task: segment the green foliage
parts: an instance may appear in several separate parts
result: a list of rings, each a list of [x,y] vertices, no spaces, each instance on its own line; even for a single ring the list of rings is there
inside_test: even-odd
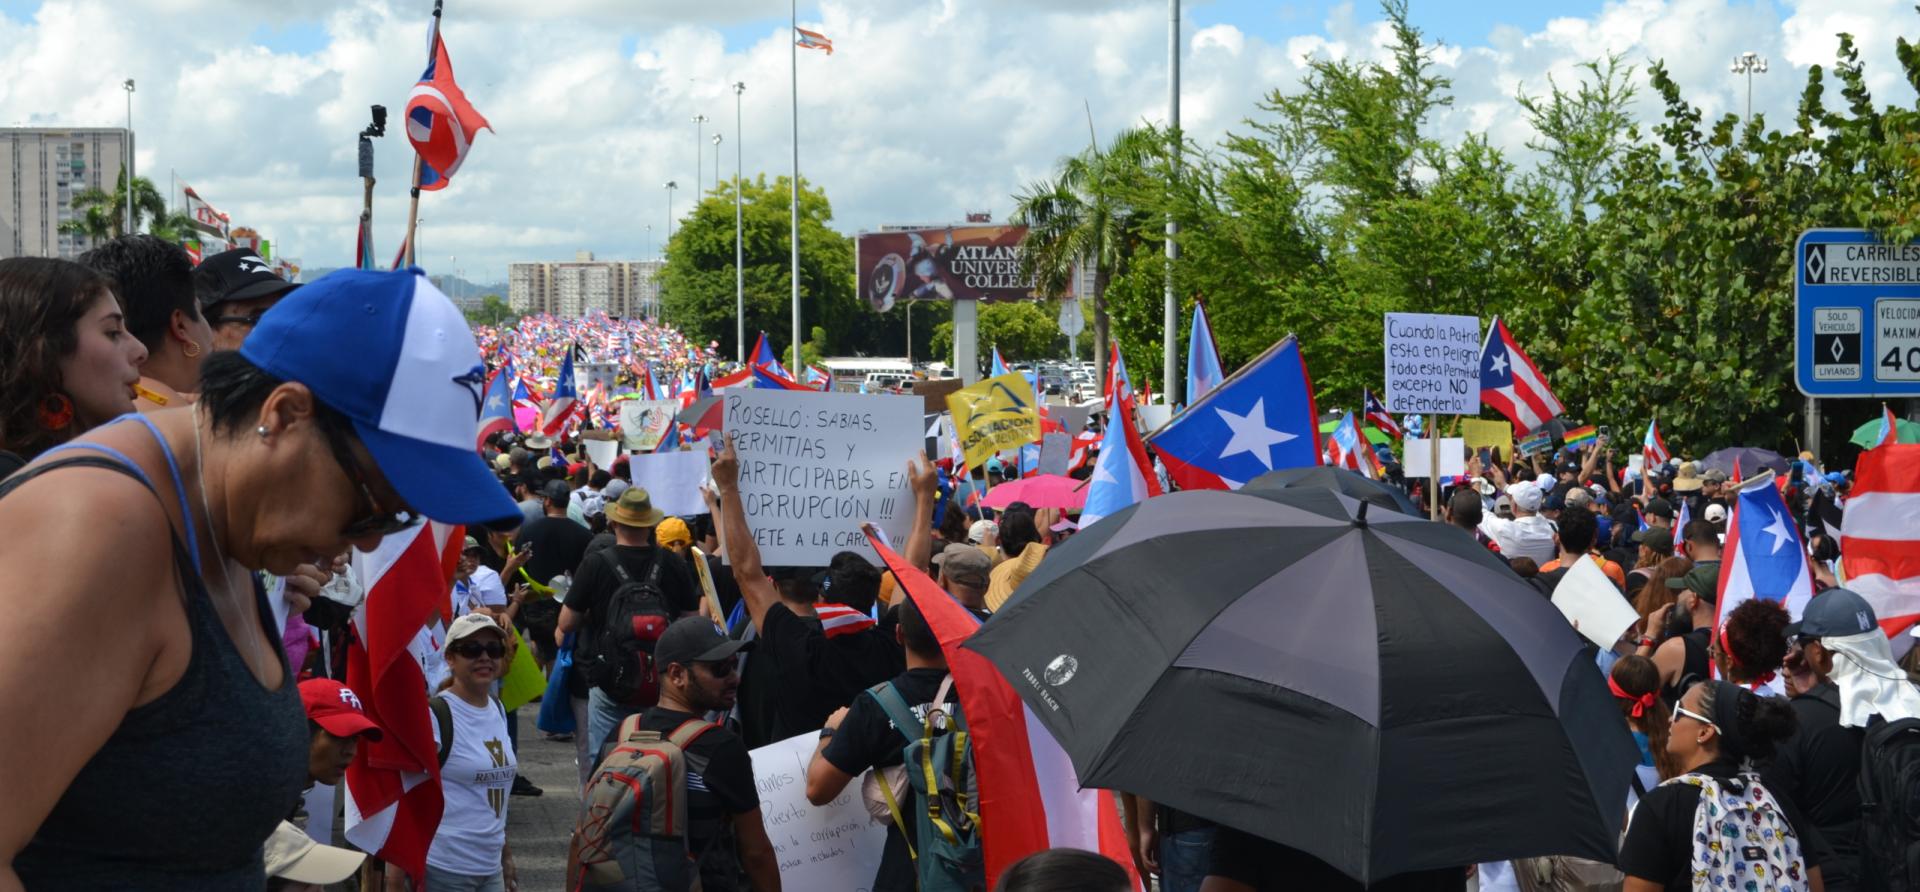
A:
[[[1577,82],[1515,98],[1535,130],[1539,166],[1523,174],[1478,134],[1443,146],[1423,131],[1428,115],[1451,102],[1448,82],[1432,71],[1431,48],[1408,23],[1404,1],[1382,4],[1395,41],[1381,64],[1312,58],[1300,85],[1270,91],[1242,127],[1212,147],[1149,128],[1127,132],[1108,149],[1064,159],[1056,177],[1017,196],[1030,230],[1027,255],[1045,284],[1079,256],[1098,260],[1097,291],[1135,379],[1160,379],[1165,219],[1178,221],[1181,357],[1194,302],[1205,300],[1226,369],[1238,367],[1291,331],[1300,337],[1322,407],[1357,405],[1360,389],[1382,383],[1381,314],[1393,310],[1503,317],[1577,419],[1635,430],[1657,415],[1671,445],[1695,452],[1734,442],[1793,449],[1802,401],[1791,383],[1793,244],[1802,230],[1822,226],[1875,228],[1892,241],[1920,235],[1920,107],[1876,107],[1851,36],[1840,35],[1832,68],[1840,102],[1825,102],[1827,69],[1812,67],[1792,126],[1770,130],[1764,118],[1706,120],[1657,62],[1646,73],[1665,110],[1655,122],[1633,122],[1634,71],[1615,56],[1586,63]],[[1920,89],[1920,47],[1895,39],[1904,78]],[[1865,405],[1827,401],[1839,443]]]
[[[518,317],[511,309],[508,303],[499,294],[488,294],[483,296],[479,307],[464,312],[470,324],[493,326],[512,325],[518,322]]]
[[[72,207],[83,214],[59,224],[59,231],[87,237],[94,240],[103,240],[118,237],[126,232],[129,186],[126,168],[123,164],[112,193],[93,187],[79,191],[71,200]],[[135,231],[139,231],[141,221],[161,221],[170,226],[176,222],[174,218],[185,215],[169,215],[165,201],[150,179],[135,176],[132,180],[131,192],[135,221]],[[156,235],[166,236],[165,231],[156,231]]]
[[[993,346],[998,346],[1003,357],[1009,361],[1055,358],[1065,354],[1065,337],[1058,326],[1056,305],[1030,302],[981,303],[978,314],[978,342],[983,366]],[[953,342],[953,322],[947,321],[934,326],[931,346],[936,355],[950,355]]]

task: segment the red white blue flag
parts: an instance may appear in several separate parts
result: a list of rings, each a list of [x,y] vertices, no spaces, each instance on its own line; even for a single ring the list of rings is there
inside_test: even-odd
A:
[[[1326,449],[1325,464],[1354,470],[1371,479],[1378,478],[1380,466],[1378,460],[1355,421],[1355,416],[1349,412],[1342,420],[1329,437]]]
[[[1660,432],[1655,418],[1651,421],[1643,439],[1643,445],[1644,467],[1650,471],[1654,466],[1668,462],[1671,458],[1671,454]]]
[[[1769,470],[1740,485],[1730,514],[1718,584],[1716,629],[1721,626],[1734,608],[1747,600],[1758,599],[1779,602],[1796,621],[1813,595],[1811,575],[1799,531]]]
[[[1890,635],[1902,634],[1920,620],[1920,444],[1897,444],[1863,451],[1856,464],[1854,484],[1844,507],[1840,540],[1847,586],[1871,604],[1882,627]]]
[[[1888,406],[1883,402],[1883,412],[1881,420],[1881,426],[1872,448],[1893,445],[1898,442],[1898,432],[1897,419]]]
[[[1203,304],[1196,303],[1189,338],[1186,399],[1190,402],[1198,399],[1220,384],[1224,377],[1217,348]]]
[[[1236,489],[1260,474],[1280,468],[1316,466],[1321,462],[1322,448],[1311,385],[1297,339],[1289,335],[1224,383],[1193,402],[1149,438],[1171,478],[1182,489]]]
[[[560,436],[574,416],[576,410],[577,394],[574,378],[573,351],[569,350],[563,359],[553,393],[543,408],[539,423],[540,433],[548,437]]]
[[[1390,438],[1401,439],[1406,432],[1394,420],[1384,406],[1370,390],[1363,390],[1363,410],[1366,420]]]
[[[464,161],[473,139],[481,129],[491,129],[490,124],[470,103],[456,83],[450,59],[439,29],[441,18],[440,2],[436,2],[429,37],[427,66],[410,95],[405,114],[406,133],[421,161],[418,188],[429,191],[443,189]]]
[[[1553,418],[1564,413],[1564,407],[1551,391],[1544,377],[1513,338],[1502,321],[1496,316],[1483,344],[1480,364],[1482,403],[1493,407],[1512,421],[1517,434],[1532,433]]]

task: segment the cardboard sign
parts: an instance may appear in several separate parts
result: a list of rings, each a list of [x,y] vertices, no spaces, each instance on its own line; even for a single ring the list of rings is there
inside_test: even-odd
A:
[[[923,401],[915,397],[752,389],[725,393],[724,428],[734,441],[740,463],[740,493],[765,565],[824,566],[836,551],[853,550],[878,563],[859,526],[870,521],[901,542],[907,535],[914,505],[906,472],[910,458],[924,451]]]
[[[1638,613],[1608,578],[1597,562],[1590,557],[1583,556],[1565,573],[1555,589],[1551,599],[1580,634],[1604,650],[1612,648],[1620,637],[1639,617]]]
[[[947,408],[946,400],[947,396],[962,389],[966,384],[958,377],[915,381],[912,386],[912,395],[921,396],[925,401],[924,413],[931,414],[944,412]]]
[[[871,888],[885,848],[887,830],[868,815],[860,796],[864,774],[850,782],[840,795],[825,806],[811,806],[805,795],[808,766],[819,743],[818,734],[809,732],[750,751],[765,829],[776,855],[783,888],[810,890],[861,890]]]
[[[1055,432],[1046,434],[1042,440],[1038,469],[1038,474],[1067,475],[1073,446],[1070,435]]]
[[[1386,313],[1385,318],[1385,402],[1388,412],[1477,415],[1480,403],[1480,323],[1477,317],[1430,314]]]
[[[1408,437],[1403,442],[1403,473],[1410,478],[1433,477],[1431,444],[1427,440]],[[1466,470],[1464,453],[1465,443],[1463,438],[1441,438],[1440,443],[1440,464],[1438,475],[1444,477],[1464,475]]]
[[[1484,447],[1493,449],[1498,460],[1504,462],[1510,459],[1513,451],[1512,422],[1474,419],[1461,419],[1461,431],[1466,446],[1476,451]]]
[[[628,460],[631,484],[646,490],[655,507],[669,515],[683,517],[706,513],[707,508],[698,488],[708,472],[708,456],[704,447],[693,450],[631,455]]]
[[[626,400],[620,402],[620,426],[623,447],[630,452],[652,452],[664,438],[680,409],[678,400]]]
[[[1008,373],[984,380],[950,394],[947,400],[968,467],[981,467],[999,452],[1039,440],[1040,432],[1036,403],[1032,386],[1021,373]]]

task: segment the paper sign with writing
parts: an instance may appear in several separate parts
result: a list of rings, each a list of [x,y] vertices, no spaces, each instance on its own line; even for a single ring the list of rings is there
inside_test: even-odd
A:
[[[984,380],[948,395],[947,400],[968,467],[980,467],[1000,452],[1040,440],[1040,431],[1035,398],[1031,384],[1020,373],[1009,373]]]
[[[672,400],[626,400],[620,402],[620,427],[623,446],[630,452],[650,452],[655,449],[665,436],[679,411],[679,402]]]
[[[817,734],[810,732],[756,749],[750,753],[761,803],[763,821],[777,859],[783,888],[807,890],[870,890],[885,848],[886,829],[869,816],[859,795],[863,777],[856,777],[837,798],[824,806],[811,806],[805,795],[807,769],[819,742]]]
[[[823,566],[836,551],[852,550],[878,563],[860,527],[869,521],[904,542],[914,506],[906,473],[909,459],[924,452],[923,401],[918,397],[753,389],[725,393],[724,428],[733,438],[740,462],[740,490],[748,520],[766,565]]]
[[[1478,414],[1480,404],[1480,322],[1478,317],[1430,314],[1386,313],[1385,318],[1385,406],[1391,413]]]
[[[655,507],[669,515],[684,517],[708,512],[698,487],[706,475],[709,467],[707,451],[704,447],[688,451],[672,451],[661,453],[631,455],[628,459],[631,483],[646,490]]]

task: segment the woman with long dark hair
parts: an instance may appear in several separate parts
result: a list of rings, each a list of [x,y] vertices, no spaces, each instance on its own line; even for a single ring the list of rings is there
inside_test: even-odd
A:
[[[0,357],[0,479],[44,451],[132,409],[139,368],[148,355],[145,346],[127,331],[125,316],[107,278],[74,262],[48,258],[19,257],[0,260]]]

